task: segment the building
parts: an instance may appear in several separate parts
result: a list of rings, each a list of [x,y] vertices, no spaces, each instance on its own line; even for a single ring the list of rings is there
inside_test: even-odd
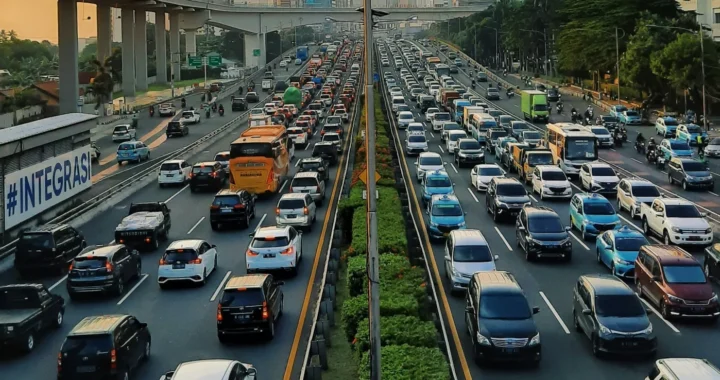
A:
[[[305,7],[330,7],[333,5],[332,4],[331,0],[304,0],[304,3]],[[341,0],[338,2],[336,2],[336,6],[339,7],[345,7],[351,3],[347,0]]]
[[[715,41],[720,41],[720,0],[679,0],[678,2],[684,11],[693,12],[697,12],[697,22],[708,26],[712,29],[712,36]]]
[[[91,37],[87,38],[78,38],[78,54],[79,54],[83,51],[86,46],[97,43],[97,37]]]

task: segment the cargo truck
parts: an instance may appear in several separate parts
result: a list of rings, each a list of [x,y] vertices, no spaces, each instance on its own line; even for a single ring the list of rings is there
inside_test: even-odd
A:
[[[529,120],[533,122],[540,121],[549,122],[549,109],[547,99],[547,94],[541,91],[533,90],[525,90],[521,92],[521,110],[525,120]]]

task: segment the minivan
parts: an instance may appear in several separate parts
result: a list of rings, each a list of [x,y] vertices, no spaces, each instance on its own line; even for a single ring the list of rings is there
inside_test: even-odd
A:
[[[325,183],[319,176],[317,172],[302,172],[296,174],[291,182],[289,192],[292,193],[306,193],[312,196],[317,205],[321,205],[325,197]]]
[[[87,245],[85,239],[79,232],[69,225],[54,225],[50,224],[33,228],[20,232],[18,239],[14,261],[14,266],[21,276],[26,277],[37,274],[45,270],[58,271],[62,272],[67,269],[69,264],[77,254],[81,252]]]
[[[474,273],[488,271],[492,271],[496,270],[495,260],[499,259],[499,255],[493,255],[486,239],[480,230],[474,229],[458,229],[451,231],[446,240],[445,249],[445,268],[446,276],[452,283],[452,290],[453,292],[466,290],[471,277]]]
[[[282,289],[283,282],[274,280],[273,274],[249,274],[247,275],[233,276],[227,282],[224,287],[218,303],[216,315],[217,323],[217,335],[220,342],[225,344],[232,337],[253,334],[263,334],[269,339],[274,338],[276,321],[283,313],[284,297]]]
[[[276,224],[282,226],[289,225],[297,227],[304,227],[308,232],[312,230],[312,225],[316,218],[317,206],[310,194],[287,193],[282,195],[276,207]]]

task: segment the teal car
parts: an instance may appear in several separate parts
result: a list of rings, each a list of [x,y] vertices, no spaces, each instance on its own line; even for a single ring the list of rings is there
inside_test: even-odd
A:
[[[676,119],[672,117],[658,117],[655,124],[655,132],[659,135],[665,137],[674,137],[678,126],[678,123]]]
[[[663,139],[659,145],[660,149],[663,153],[665,160],[668,161],[672,158],[678,157],[679,158],[693,158],[693,151],[690,147],[687,141],[676,139]]]
[[[620,219],[612,205],[604,196],[596,193],[576,193],[572,198],[570,204],[570,215],[571,227],[576,229],[581,232],[583,239],[587,240],[606,231],[620,228]]]
[[[131,141],[127,142],[124,142],[119,145],[117,149],[117,162],[119,166],[123,162],[134,162],[139,163],[150,158],[150,152],[149,147],[140,141]]]
[[[427,213],[429,216],[427,223],[427,230],[430,238],[437,239],[441,239],[447,237],[451,231],[458,229],[466,229],[465,214],[456,195],[450,195],[446,194],[442,195],[437,194],[432,196],[427,208]]]
[[[612,274],[619,277],[631,279],[635,277],[635,260],[639,252],[640,247],[650,244],[642,233],[625,225],[616,230],[606,231],[597,236],[596,245],[598,263],[602,264],[609,268]]]
[[[698,125],[694,124],[682,124],[678,126],[676,133],[676,140],[686,141],[691,146],[697,146],[697,137],[700,136],[704,139],[707,139],[708,137],[707,133]]]
[[[506,137],[502,137],[497,140],[497,142],[495,150],[495,156],[497,161],[501,160],[502,155],[507,149],[507,144],[512,143],[517,143],[518,141],[515,137],[507,136]]]
[[[422,198],[424,205],[427,205],[431,200],[434,195],[454,195],[454,190],[453,183],[445,170],[440,170],[427,173],[426,172],[422,187]]]

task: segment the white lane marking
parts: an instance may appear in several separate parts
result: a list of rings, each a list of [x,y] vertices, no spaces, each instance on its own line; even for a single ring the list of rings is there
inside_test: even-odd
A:
[[[661,171],[662,173],[667,174],[667,172],[665,171]]]
[[[454,165],[455,164],[451,163],[451,166],[453,170],[457,173],[458,173],[458,171]]]
[[[52,291],[55,288],[61,284],[66,280],[67,280],[68,276],[66,275],[60,279],[55,283],[48,288],[48,290]]]
[[[299,167],[298,166],[300,162],[300,160],[297,160],[295,166],[295,167]]]
[[[566,334],[570,334],[570,332],[568,328],[564,322],[561,318],[556,310],[547,297],[544,293],[545,292],[540,291],[539,293],[549,308],[551,312],[559,323]]]
[[[438,145],[438,146],[440,150],[440,151],[444,153],[445,152],[441,145]]]
[[[631,159],[641,164],[643,164],[643,162],[637,159],[633,158]]]
[[[588,246],[582,241],[583,240],[579,238],[572,232],[569,234],[580,244],[587,250],[589,251],[590,250]]]
[[[222,289],[230,276],[232,272],[233,271],[227,271],[226,275],[225,275],[213,294],[210,299],[210,302],[214,302],[217,297],[219,293]]]
[[[504,236],[499,229],[495,226],[494,228],[505,244],[509,251],[513,251],[513,249]]]
[[[309,147],[309,143],[306,143],[304,149],[302,150],[306,151]],[[299,160],[298,161],[299,163]],[[297,167],[297,164],[296,165]]]
[[[195,223],[191,229],[187,232],[188,235],[192,233],[197,226],[206,218],[204,217],[202,217],[199,221]]]
[[[661,314],[650,304],[644,299],[639,297],[640,299],[647,308],[654,314],[659,318],[672,330],[676,333],[680,333],[680,331],[670,322],[663,318]]]
[[[288,181],[286,179],[282,184],[278,192],[279,193],[281,194],[283,191]]]
[[[150,276],[147,274],[143,274],[142,276],[132,288],[126,293],[124,297],[121,298],[117,303],[117,305],[121,305],[135,290]]]
[[[709,191],[708,192],[708,193],[718,197],[720,197],[720,195],[717,194],[713,192]]]
[[[513,104],[514,107],[519,108],[519,106],[515,104]]]
[[[165,203],[167,203],[169,202],[182,192],[189,187],[189,185],[185,185],[184,187],[179,190],[174,194],[166,200],[165,199]]]
[[[432,138],[435,138],[434,134],[431,132],[430,133]]]
[[[634,228],[640,232],[643,232],[641,228],[636,225],[630,220],[626,218],[623,216],[618,212],[617,215],[631,227]]]
[[[534,195],[528,194],[531,199],[536,203],[538,203],[538,200],[533,196]]]
[[[267,215],[268,214],[263,214],[263,215],[257,225],[254,231],[255,232],[257,232],[258,229],[261,228],[262,224],[265,219]]]
[[[479,203],[479,200],[478,199],[471,188],[467,188],[467,189],[474,200],[478,203]]]
[[[585,190],[571,182],[571,186],[575,188],[582,193],[585,194]]]

